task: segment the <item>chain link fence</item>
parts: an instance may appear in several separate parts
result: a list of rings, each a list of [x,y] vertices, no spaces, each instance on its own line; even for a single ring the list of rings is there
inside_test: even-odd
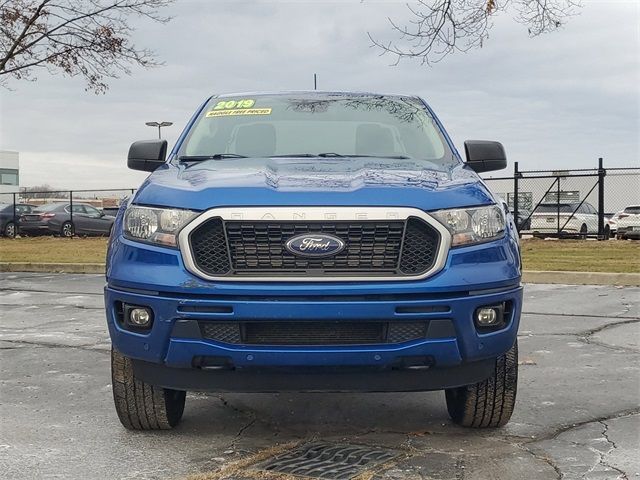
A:
[[[592,169],[520,171],[516,162],[513,177],[487,178],[485,182],[491,190],[505,201],[516,219],[519,233],[542,237],[569,237],[605,239],[617,234],[617,218],[625,208],[640,205],[640,168],[605,168],[601,158],[597,167]]]
[[[618,217],[625,208],[632,206],[640,206],[640,168],[605,168],[601,158],[596,168],[587,169],[520,171],[516,161],[513,176],[483,179],[489,188],[506,202],[516,219],[519,232],[536,236],[593,238],[604,239],[619,233],[617,227]],[[34,191],[22,191],[14,193],[0,193],[0,232],[6,236],[25,235],[41,233],[66,236],[83,235],[108,235],[113,218],[122,203],[137,190],[130,189]]]
[[[84,235],[108,235],[115,216],[121,204],[134,194],[136,189],[80,190],[71,190],[23,191],[12,193],[0,193],[0,233],[6,236],[46,234],[67,236]]]

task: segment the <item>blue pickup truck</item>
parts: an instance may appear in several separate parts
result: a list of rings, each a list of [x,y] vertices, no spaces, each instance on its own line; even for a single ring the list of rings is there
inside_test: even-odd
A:
[[[505,205],[489,191],[476,173],[506,168],[506,155],[500,142],[466,141],[464,161],[430,107],[418,97],[364,93],[296,92],[288,93],[253,93],[212,96],[197,110],[168,156],[166,140],[138,141],[129,148],[128,165],[134,169],[152,172],[132,199],[120,208],[109,242],[104,303],[112,342],[112,381],[116,412],[125,428],[143,430],[174,428],[183,415],[187,391],[239,392],[326,391],[395,392],[445,390],[448,412],[455,423],[471,427],[500,427],[508,422],[514,409],[517,381],[517,336],[522,300],[520,252],[516,227]]]

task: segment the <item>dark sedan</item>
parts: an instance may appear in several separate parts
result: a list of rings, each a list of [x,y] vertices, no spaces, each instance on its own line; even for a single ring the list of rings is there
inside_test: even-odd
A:
[[[33,213],[22,215],[19,221],[19,228],[22,233],[31,235],[42,234],[54,234],[69,237],[73,235],[96,235],[100,236],[109,235],[115,218],[105,214],[91,205],[83,203],[73,203],[72,207],[69,203],[53,203],[41,207]]]
[[[529,230],[531,223],[531,211],[526,209],[518,209],[518,230]]]
[[[14,204],[0,205],[0,234],[9,237],[14,237],[16,233],[16,224],[21,215],[28,214],[34,211],[37,207],[32,205],[19,203],[15,205],[15,217],[14,214]]]

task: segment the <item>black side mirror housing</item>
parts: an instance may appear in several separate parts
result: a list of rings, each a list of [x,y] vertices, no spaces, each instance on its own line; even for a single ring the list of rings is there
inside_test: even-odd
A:
[[[507,165],[506,153],[502,144],[494,141],[468,140],[464,142],[467,165],[476,172],[479,173],[504,169]]]
[[[134,142],[131,146],[128,153],[128,160],[127,164],[130,169],[144,171],[152,172],[165,163],[167,148],[167,140],[147,140]]]

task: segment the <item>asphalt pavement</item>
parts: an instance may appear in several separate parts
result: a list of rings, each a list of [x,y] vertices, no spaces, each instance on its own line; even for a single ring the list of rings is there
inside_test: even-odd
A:
[[[359,478],[392,479],[640,479],[640,287],[526,285],[524,311],[519,335],[520,369],[518,400],[512,422],[498,430],[469,430],[452,425],[447,415],[443,392],[383,394],[189,394],[182,424],[171,432],[129,432],[120,426],[113,407],[109,367],[109,340],[104,318],[102,294],[104,279],[99,275],[0,273],[0,479],[180,479],[192,474],[218,471],[211,478],[266,478],[259,465],[271,455],[316,442],[340,445],[370,446],[395,452],[392,460],[362,473]]]

